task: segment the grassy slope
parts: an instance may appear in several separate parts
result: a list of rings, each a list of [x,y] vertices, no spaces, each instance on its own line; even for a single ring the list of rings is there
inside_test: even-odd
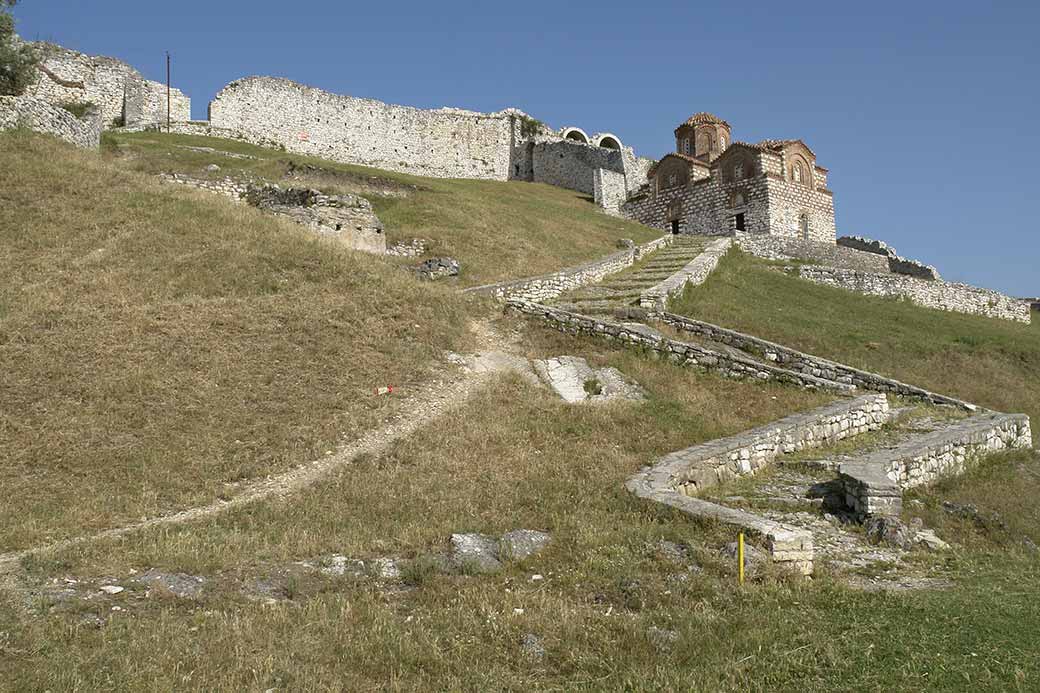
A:
[[[800,280],[769,269],[766,263],[741,253],[731,253],[704,285],[690,290],[670,307],[672,311],[766,338],[807,352],[834,359],[1004,412],[1024,412],[1040,423],[1040,319],[1029,325],[921,308],[905,302],[865,296]]]
[[[203,193],[162,187],[147,178],[101,163],[96,155],[74,151],[48,139],[17,133],[0,135],[0,355],[3,371],[0,398],[0,552],[217,497],[227,482],[264,475],[317,456],[342,435],[354,435],[381,415],[369,389],[384,383],[406,384],[422,378],[441,350],[461,344],[465,313],[454,291],[420,284],[394,267],[317,240],[299,228]]]
[[[391,241],[421,237],[435,241],[430,254],[456,257],[462,265],[461,282],[470,286],[549,272],[615,251],[618,238],[630,238],[642,243],[660,234],[638,224],[604,215],[583,194],[543,184],[424,178],[298,156],[224,139],[152,133],[118,134],[106,134],[106,148],[134,169],[145,172],[180,172],[203,178],[250,174],[278,182],[284,175],[289,161],[319,166],[327,173],[302,182],[331,192],[357,190],[356,179],[372,176],[419,188],[404,198],[370,197]],[[256,160],[236,159],[210,153],[198,152],[175,145],[202,146],[253,156]],[[208,174],[204,168],[215,162],[222,171]]]

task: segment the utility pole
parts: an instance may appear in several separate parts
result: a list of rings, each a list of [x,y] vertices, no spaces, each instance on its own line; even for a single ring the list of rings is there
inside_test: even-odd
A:
[[[170,66],[171,62],[169,50],[166,53],[167,81],[167,129],[168,135],[171,131],[171,80],[170,78],[171,70]]]

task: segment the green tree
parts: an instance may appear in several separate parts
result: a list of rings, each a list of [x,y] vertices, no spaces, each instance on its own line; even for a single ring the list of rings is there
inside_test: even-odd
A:
[[[14,20],[9,8],[15,5],[18,0],[0,0],[0,95],[21,95],[35,78],[38,57],[30,45],[17,39],[14,30]]]

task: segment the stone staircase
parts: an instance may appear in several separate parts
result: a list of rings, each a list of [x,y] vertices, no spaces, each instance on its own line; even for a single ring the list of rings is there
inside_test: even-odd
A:
[[[713,238],[701,236],[677,236],[672,244],[651,254],[644,260],[621,272],[611,275],[600,283],[582,287],[561,296],[550,304],[564,309],[588,315],[610,315],[617,309],[638,304],[640,297],[644,292],[678,272],[702,253]]]

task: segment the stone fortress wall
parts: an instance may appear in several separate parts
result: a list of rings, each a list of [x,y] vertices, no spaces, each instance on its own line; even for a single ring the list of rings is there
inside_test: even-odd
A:
[[[42,99],[24,96],[0,96],[0,131],[23,127],[34,131],[52,135],[79,147],[90,148],[99,148],[102,122],[99,110],[95,107],[84,114],[83,118],[78,118],[67,110]]]
[[[485,113],[453,108],[429,110],[336,94],[281,78],[251,76],[232,82],[219,92],[210,105],[210,124],[216,131],[235,132],[242,139],[274,142],[291,152],[423,176],[493,180],[522,180],[546,183],[596,196],[596,170],[617,174],[605,191],[603,206],[618,207],[626,194],[644,185],[652,160],[639,157],[610,133],[590,138],[575,127],[556,133],[517,109]]]
[[[56,104],[73,104],[93,103],[100,109],[101,122],[104,127],[111,127],[117,124],[135,125],[166,122],[166,85],[146,79],[136,70],[122,61],[109,57],[88,55],[49,43],[34,43],[34,47],[41,53],[42,62],[37,79],[24,94]],[[190,121],[190,99],[175,87],[171,92],[170,115],[173,121]]]

